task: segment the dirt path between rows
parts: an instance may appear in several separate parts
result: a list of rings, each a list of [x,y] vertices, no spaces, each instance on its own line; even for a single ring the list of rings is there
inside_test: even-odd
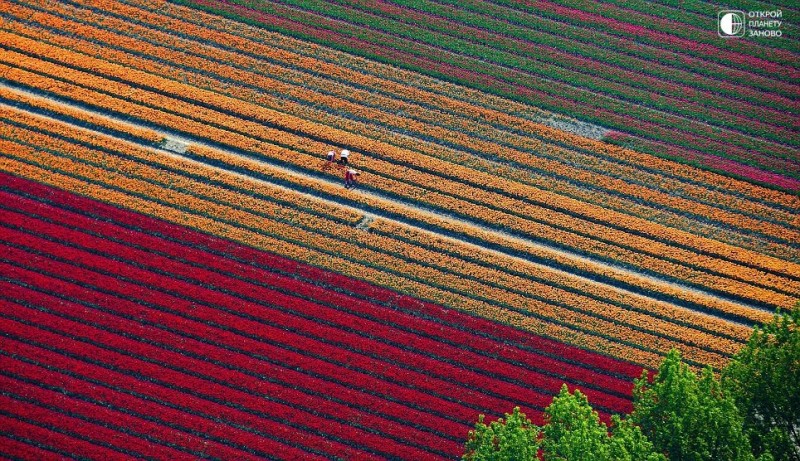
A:
[[[709,312],[696,310],[666,301],[660,300],[646,294],[633,291],[522,257],[456,237],[445,231],[439,232],[390,216],[381,214],[381,212],[310,193],[299,186],[295,188],[205,163],[185,154],[187,146],[196,145],[219,151],[234,158],[239,157],[291,176],[335,187],[343,187],[341,183],[320,175],[244,155],[209,144],[198,138],[187,136],[153,125],[138,124],[102,111],[90,109],[61,99],[47,96],[0,82],[0,87],[33,98],[45,99],[53,103],[78,111],[106,118],[122,125],[155,131],[166,138],[160,149],[123,138],[118,139],[164,155],[199,164],[244,179],[300,194],[310,199],[359,213],[364,217],[356,227],[366,231],[373,220],[380,219],[413,229],[441,239],[449,240],[481,252],[489,253],[519,262],[535,269],[546,269],[575,280],[611,289],[644,300],[667,303],[681,309],[690,310],[711,316],[715,315]],[[745,308],[765,311],[762,308],[714,294],[700,289],[650,275],[512,234],[479,223],[446,213],[432,210],[415,204],[376,192],[357,189],[358,193],[375,200],[384,202],[407,209],[416,214],[443,220],[487,233],[504,240],[514,242],[533,249],[545,251],[571,260],[598,266],[604,270],[647,281],[654,284],[693,293],[697,295],[735,304]],[[59,118],[52,117],[2,102],[0,104],[35,116],[57,121],[79,128],[93,130]],[[102,129],[93,129],[107,136],[115,137]],[[720,316],[716,316],[727,322],[743,324]],[[324,153],[320,153],[321,161]]]

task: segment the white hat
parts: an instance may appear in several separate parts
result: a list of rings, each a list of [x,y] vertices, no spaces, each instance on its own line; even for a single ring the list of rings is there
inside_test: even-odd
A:
[[[341,152],[341,154],[346,156],[350,154],[350,151],[346,149],[343,149]]]

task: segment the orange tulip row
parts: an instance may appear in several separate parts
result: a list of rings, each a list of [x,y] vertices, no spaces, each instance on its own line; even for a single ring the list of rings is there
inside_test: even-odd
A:
[[[218,180],[231,186],[245,188],[245,193],[226,190],[192,181],[179,174],[167,174],[150,166],[93,151],[79,151],[80,159],[92,162],[112,171],[123,172],[167,185],[171,189],[192,191],[196,194],[210,198],[215,202],[231,205],[245,210],[258,211],[264,208],[259,200],[254,199],[250,196],[256,193],[266,197],[272,202],[296,198],[300,207],[324,215],[326,219],[281,206],[266,209],[273,219],[291,220],[291,224],[313,228],[322,223],[323,230],[338,236],[349,235],[348,228],[360,220],[361,215],[323,204],[296,194],[285,194],[279,188],[268,187],[236,175],[191,162],[136,148],[129,144],[75,130],[63,125],[15,111],[0,108],[0,116],[17,121],[39,131],[47,131],[89,143],[167,168]],[[712,337],[605,303],[495,269],[466,262],[463,257],[470,254],[463,249],[457,257],[443,253],[434,244],[428,248],[412,246],[395,239],[391,234],[384,236],[356,233],[357,243],[425,263],[485,283],[524,293],[536,293],[540,296],[581,309],[592,308],[589,315],[609,317],[621,322],[692,342],[696,337],[704,340],[697,345],[715,344],[729,354],[738,349],[740,343]],[[1,125],[3,134],[10,138],[20,138],[25,142],[55,150],[75,152],[77,146],[42,134]],[[546,277],[559,285],[570,282],[563,276],[551,277],[556,273],[546,269],[531,276]],[[717,322],[714,333],[730,334],[729,326],[721,326],[726,322]],[[693,326],[692,317],[679,314],[681,321]],[[489,262],[511,268],[512,264],[498,260]],[[664,317],[664,305],[651,311]],[[741,329],[739,341],[746,339],[747,329]],[[710,325],[712,319],[695,316]],[[624,297],[617,296],[617,301],[625,302]],[[398,227],[397,231],[406,231],[407,227]],[[593,286],[584,292],[592,293]]]
[[[117,133],[120,133],[134,138],[141,142],[154,145],[160,144],[163,140],[163,136],[153,130],[126,124],[117,123],[111,120],[106,117],[75,109],[65,105],[56,103],[44,98],[25,94],[5,88],[0,87],[0,98],[17,103],[21,103],[34,108],[68,117],[75,120]]]
[[[105,183],[132,193],[184,208],[201,215],[275,236],[283,241],[293,241],[307,247],[319,250],[336,248],[351,256],[358,262],[377,269],[391,268],[401,274],[412,274],[431,285],[433,279],[467,295],[469,302],[509,305],[566,324],[578,325],[582,328],[622,341],[627,341],[660,351],[672,346],[676,341],[653,336],[618,323],[605,321],[593,316],[571,311],[462,278],[366,248],[372,247],[391,248],[393,241],[388,238],[362,233],[351,234],[353,242],[333,238],[329,235],[349,235],[346,231],[352,228],[323,219],[303,217],[298,213],[292,217],[292,224],[286,224],[272,219],[285,219],[278,211],[263,212],[259,215],[253,214],[252,205],[262,211],[263,205],[251,204],[244,200],[238,209],[220,205],[217,201],[229,199],[229,193],[163,171],[52,139],[47,148],[81,156],[81,161],[39,152],[26,155],[25,149],[11,149],[14,156],[52,170],[68,172],[96,182]],[[683,335],[681,341],[704,339],[710,341],[706,346],[724,347],[728,354],[735,352],[740,344],[732,343],[728,346],[719,338],[651,319],[652,327],[658,329],[669,328]],[[724,357],[708,351],[689,346],[689,356],[701,363],[711,363],[717,366],[724,361]],[[401,242],[394,241],[396,253],[424,256]],[[319,232],[303,230],[297,226],[320,226]],[[158,177],[171,185],[171,189],[154,183]],[[22,138],[43,140],[43,136],[29,133]],[[103,167],[91,166],[85,162],[105,165]],[[150,179],[146,181],[133,178],[137,176]]]
[[[164,30],[179,30],[189,36],[206,37],[219,43],[273,58],[279,53],[284,54],[293,66],[302,67],[306,64],[313,64],[312,70],[335,77],[345,82],[359,82],[364,79],[366,87],[379,88],[389,94],[395,94],[404,98],[417,99],[422,93],[421,101],[491,123],[498,123],[560,143],[570,144],[592,153],[628,163],[650,171],[654,170],[708,185],[718,185],[715,190],[699,189],[699,196],[710,195],[734,201],[740,200],[728,190],[754,198],[753,205],[766,199],[791,208],[800,207],[800,199],[791,195],[770,190],[754,185],[608,144],[563,132],[531,121],[551,115],[530,106],[444,82],[408,71],[380,64],[296,39],[225,19],[161,0],[129,0],[139,8],[102,1],[102,6],[124,16],[132,14]],[[687,184],[683,185],[689,189],[695,189]]]
[[[63,5],[45,0],[40,0],[41,6],[56,10],[63,9],[65,15],[79,17],[83,20],[99,22],[102,18],[103,27],[115,26],[119,30],[123,30],[164,44],[169,48],[183,49],[214,58],[222,62],[233,62],[244,68],[256,71],[267,76],[278,74],[285,76],[293,75],[293,79],[305,87],[314,86],[325,92],[343,95],[350,95],[352,99],[370,100],[372,104],[390,109],[388,113],[384,111],[373,111],[365,117],[376,120],[388,117],[398,118],[390,113],[400,110],[411,112],[417,117],[427,117],[426,121],[447,119],[456,119],[446,111],[414,110],[415,105],[404,104],[399,105],[398,100],[360,91],[337,83],[307,74],[302,74],[287,68],[256,60],[245,55],[228,52],[196,42],[191,42],[183,38],[135,25],[89,11]],[[690,209],[694,213],[701,214],[712,220],[723,222],[731,226],[738,226],[770,234],[780,238],[787,238],[788,232],[785,228],[775,228],[762,222],[711,207],[704,204],[690,201],[651,191],[641,186],[632,185],[625,181],[600,175],[595,172],[584,171],[573,168],[563,169],[564,164],[538,156],[505,154],[505,148],[492,153],[506,158],[511,155],[515,161],[527,164],[544,162],[550,165],[540,165],[552,171],[560,171],[596,186],[606,187],[610,186],[626,194],[633,195],[638,199],[655,200],[657,204],[671,206],[677,210]],[[178,54],[169,49],[160,48],[157,52],[153,46],[139,41],[115,35],[112,42],[116,45],[123,43],[145,55],[157,55],[164,60],[171,54],[177,56],[173,61],[190,64],[197,59],[182,53]],[[448,150],[418,142],[411,143],[411,138],[400,137],[393,133],[388,133],[393,139],[381,138],[397,145],[401,145],[439,156]],[[148,12],[115,2],[106,2],[105,7],[111,9],[117,14],[131,14],[151,20],[165,19],[163,15],[155,15]],[[295,97],[308,96],[309,92],[297,86],[288,85],[282,82],[267,79],[269,83],[261,86]],[[192,25],[176,19],[168,21],[170,28],[183,25],[184,29],[179,29],[183,34],[198,34],[201,39],[209,38],[202,34],[220,35],[209,29]],[[58,23],[64,19],[48,17],[43,13],[26,11],[30,17],[57,28],[66,29],[72,28]],[[240,46],[243,51],[251,52],[254,46],[267,49],[259,49],[260,54],[276,50],[253,42],[244,44],[240,38],[231,42],[221,42],[228,46]],[[547,147],[555,158],[565,159],[569,156],[581,155],[556,146],[552,145]],[[542,144],[535,139],[509,135],[505,137],[516,141],[516,146],[528,148],[532,143]],[[89,38],[97,39],[108,38],[106,30],[98,32],[82,26],[80,31]],[[707,235],[710,231],[716,235],[724,233],[721,229],[704,226],[702,231],[695,230],[697,223],[693,226],[683,225],[684,229]],[[778,211],[770,208],[765,216],[769,219],[775,219],[782,215],[788,220],[797,219],[790,214]],[[605,194],[591,194],[592,200],[607,207],[609,203]],[[749,239],[745,237],[736,238],[729,236],[726,240],[738,245],[749,246]],[[628,200],[624,205],[618,205],[615,209],[624,210],[629,214],[631,209],[641,206]],[[792,250],[778,244],[774,255],[781,256],[791,255]],[[474,163],[476,157],[447,155],[447,161],[470,160]],[[481,136],[493,136],[501,131],[487,126],[481,132]],[[338,119],[325,112],[315,111],[325,117],[326,123],[335,123]],[[572,194],[579,193],[581,198],[586,196],[580,188],[571,187]],[[316,62],[309,69],[319,70],[325,63]],[[382,136],[381,130],[372,127],[372,136]],[[612,167],[616,174],[626,167],[616,164]],[[314,104],[320,103],[321,94],[314,92]],[[464,119],[458,119],[463,121],[455,124],[461,129],[466,127]],[[487,151],[497,150],[494,144],[488,143]],[[422,129],[430,131],[427,124],[416,124]],[[491,168],[483,161],[480,169],[486,170]],[[281,110],[292,110],[292,106],[282,105]],[[548,188],[553,188],[552,181],[542,185]],[[206,65],[199,63],[196,68],[208,69]],[[482,124],[470,123],[469,127],[486,126]],[[525,177],[515,171],[514,179]],[[342,111],[342,104],[330,106]],[[295,59],[286,62],[295,65],[299,60]],[[674,217],[668,224],[673,225],[678,221]],[[765,241],[761,246],[776,246]],[[350,104],[357,111],[362,106]],[[432,134],[447,139],[446,134]],[[277,50],[278,55],[286,54],[281,50]],[[11,8],[22,8],[11,4]],[[277,103],[273,98],[268,102]],[[306,116],[311,111],[306,108]],[[620,199],[612,196],[612,201]],[[334,101],[341,101],[334,98],[328,98]],[[665,179],[657,178],[659,183]],[[610,168],[606,163],[605,168]],[[530,182],[529,177],[525,182]],[[663,232],[656,235],[662,236]]]
[[[432,201],[434,205],[462,213],[466,210],[470,214],[488,221],[503,223],[515,230],[530,233],[533,226],[536,236],[544,235],[552,240],[588,251],[602,251],[604,256],[611,256],[633,264],[651,268],[672,276],[680,277],[711,286],[719,287],[736,295],[754,299],[764,302],[785,303],[793,298],[770,290],[715,276],[611,245],[599,244],[591,239],[555,229],[545,225],[538,225],[519,217],[464,202],[449,195],[431,194],[415,186],[385,179],[381,185],[394,192],[416,200]],[[320,152],[321,145],[301,137],[271,129],[266,129],[257,124],[242,121],[214,111],[176,100],[172,107],[178,106],[185,113],[210,117],[211,121],[224,123],[242,131],[242,125],[247,125],[248,134],[255,134],[263,139],[270,139],[269,135],[280,136],[279,142],[284,144],[288,142],[299,143],[292,146]],[[266,119],[274,123],[278,122],[300,132],[323,134],[329,139],[348,135],[326,127],[276,113],[259,114],[256,107],[240,101],[238,111],[245,117]],[[213,100],[217,106],[221,105],[229,111],[234,103],[223,96],[194,88],[174,82],[155,79],[154,85],[163,88],[172,89],[174,94],[182,86],[183,94],[194,91],[202,93],[197,96],[200,100]],[[129,87],[125,85],[105,80],[103,87],[116,86],[119,93],[146,99],[152,104],[167,107],[162,96]],[[738,277],[750,277],[756,283],[765,283],[770,277],[759,272],[712,260],[716,270],[728,271]],[[464,194],[464,186],[445,183],[423,173],[410,174],[407,169],[404,173],[422,184],[433,184],[443,191]],[[480,190],[472,189],[473,195],[483,198],[484,203],[503,203],[505,209],[513,209],[519,201]],[[373,158],[365,168],[376,165],[380,168],[377,172],[388,175],[397,174],[392,166]],[[23,60],[38,69],[53,65],[34,60],[12,52],[5,52],[14,56],[16,65]],[[56,70],[51,71],[63,77],[65,73],[75,75],[82,81],[90,80],[99,81],[99,77],[61,68],[60,72]],[[95,60],[92,68],[102,68],[103,72],[112,72],[119,76],[123,74],[115,65]],[[35,49],[44,48],[44,52],[53,52],[52,47],[29,41],[24,46]],[[624,244],[640,239],[617,231],[618,236],[625,237]],[[679,256],[686,251],[667,247],[669,254]],[[373,147],[391,149],[393,147],[366,140]],[[135,76],[146,81],[152,76],[142,74]],[[394,149],[400,155],[409,156],[409,153]],[[785,282],[785,286],[791,291],[792,282]],[[60,58],[71,54],[62,50]],[[528,214],[532,215],[542,209],[535,209]],[[602,229],[594,226],[596,235]],[[532,208],[523,203],[520,208]],[[653,246],[655,242],[648,242],[649,247]],[[701,257],[700,261],[710,259]]]
[[[637,349],[621,343],[567,328],[560,325],[488,304],[466,302],[436,288],[381,272],[370,267],[359,265],[339,257],[321,253],[311,249],[199,215],[195,215],[142,198],[126,194],[49,170],[18,161],[5,156],[0,156],[0,168],[14,174],[71,191],[175,223],[229,239],[267,251],[275,252],[281,255],[383,286],[393,287],[400,292],[447,305],[455,305],[459,309],[538,334],[643,365],[655,369],[664,357],[659,353]]]
[[[164,43],[168,48],[159,47],[121,35],[110,36],[109,31],[81,27],[82,34],[91,39],[125,46],[143,55],[150,55],[206,70],[214,69],[224,77],[260,86],[273,92],[311,101],[316,105],[324,104],[334,111],[346,111],[370,120],[379,121],[404,129],[412,128],[428,136],[475,147],[480,150],[517,163],[549,162],[548,169],[552,171],[563,170],[563,164],[510,149],[500,149],[497,144],[483,141],[479,138],[491,138],[502,132],[490,126],[472,123],[465,119],[452,116],[447,111],[429,110],[413,111],[419,106],[402,103],[398,100],[345,86],[316,76],[305,74],[238,54],[225,51],[111,18],[102,17],[103,28],[115,25],[120,30],[125,30]],[[627,195],[653,200],[659,205],[666,205],[678,210],[690,209],[708,219],[789,240],[793,238],[792,231],[744,216],[665,194],[654,194],[646,188],[617,179],[604,177],[593,172],[578,172],[581,181],[615,187]],[[487,162],[445,148],[398,135],[392,131],[364,125],[356,128],[360,133],[367,133],[384,141],[462,164],[469,162],[471,167],[485,171],[492,168]],[[240,92],[235,96],[261,101],[305,118],[312,118],[334,126],[342,120],[326,112],[286,102],[281,103],[272,98],[264,98],[253,92],[244,94]],[[30,17],[57,28],[66,29],[72,26],[62,19],[49,17],[43,13],[29,11]],[[120,54],[106,49],[106,57],[145,70],[153,68],[152,64],[126,58]],[[435,129],[429,123],[420,123],[393,113],[401,110],[405,112],[411,111],[426,122],[437,123],[447,122],[457,130]],[[363,101],[369,100],[378,110],[306,90],[310,86],[315,86],[324,92]],[[522,148],[530,148],[531,143],[541,145],[536,139],[505,133],[502,138]],[[214,58],[218,61],[239,64],[239,70],[171,50],[173,47]],[[650,235],[682,242],[697,240],[695,236],[671,235],[662,229]],[[99,14],[64,6],[65,13],[82,12],[81,19],[101,21]],[[297,84],[288,84],[268,77],[279,73],[292,76]],[[547,146],[557,158],[564,158],[570,153],[557,146]],[[611,217],[604,217],[619,225],[627,225],[631,218],[621,221],[618,213]],[[173,69],[164,74],[179,79],[183,70]],[[588,207],[585,203],[578,207],[572,204],[571,212],[582,213]],[[468,136],[463,132],[480,128],[479,137]],[[769,218],[774,219],[783,212],[770,209]],[[50,8],[59,8],[45,0],[39,0]],[[621,209],[629,209],[633,202],[628,201]],[[523,177],[517,170],[514,180]],[[797,219],[785,213],[787,220]],[[618,171],[622,166],[614,165],[614,171]],[[736,243],[745,243],[746,239],[741,238]],[[216,83],[208,88],[221,88]],[[257,70],[262,76],[253,76]],[[646,191],[647,195],[635,191]]]

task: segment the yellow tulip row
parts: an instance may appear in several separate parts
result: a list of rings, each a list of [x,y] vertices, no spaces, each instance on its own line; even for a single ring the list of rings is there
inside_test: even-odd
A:
[[[321,250],[333,248],[369,266],[377,268],[391,268],[400,274],[413,274],[429,283],[435,281],[474,297],[484,297],[493,304],[512,305],[518,308],[622,340],[662,350],[673,342],[621,325],[524,297],[503,289],[496,288],[388,255],[368,248],[380,248],[409,258],[413,257],[435,262],[452,269],[458,260],[433,252],[416,248],[390,238],[362,232],[353,232],[352,227],[290,210],[293,216],[287,217],[276,207],[265,212],[262,202],[249,200],[246,196],[199,183],[168,172],[74,145],[36,133],[28,132],[18,136],[28,141],[37,141],[46,148],[80,156],[81,162],[40,152],[26,155],[25,149],[11,149],[15,156],[51,169],[69,172],[90,180],[109,184],[136,194],[193,210],[197,213],[271,234],[283,240],[298,242],[306,246]],[[682,342],[707,341],[706,347],[724,348],[729,355],[737,350],[741,343],[727,342],[716,337],[640,315],[638,320],[650,322],[648,326],[656,331],[667,331],[676,335]],[[725,359],[714,353],[688,346],[694,359],[703,363],[719,362]],[[629,312],[595,302],[597,310],[618,309],[612,314],[627,315],[627,320],[637,320]],[[19,129],[6,124],[3,135],[15,134]],[[236,209],[218,204],[232,201],[241,203]],[[317,226],[317,232],[297,228]],[[159,179],[172,188],[153,184]],[[277,222],[272,219],[290,220],[292,224]],[[350,236],[349,241],[329,236]],[[506,283],[518,283],[525,280],[517,278]],[[104,167],[91,166],[84,162],[95,163]],[[267,217],[256,215],[254,211],[269,215]],[[201,199],[197,196],[205,196],[212,200]],[[147,182],[132,177],[146,178]]]
[[[358,244],[367,245],[440,267],[460,275],[469,276],[491,284],[514,288],[525,293],[534,293],[578,308],[593,307],[593,315],[601,314],[641,328],[646,328],[692,342],[697,333],[633,312],[579,295],[490,268],[482,267],[442,253],[437,250],[424,249],[418,246],[412,247],[395,239],[391,236],[381,237],[358,233]],[[90,143],[172,169],[187,167],[187,172],[198,173],[203,177],[223,178],[228,175],[227,184],[246,188],[248,192],[264,194],[274,201],[293,197],[282,193],[279,188],[267,188],[260,184],[249,181],[245,184],[242,177],[183,160],[167,157],[106,138],[86,134],[52,122],[21,113],[0,108],[0,117],[5,117],[27,125],[34,129],[66,135],[84,142]],[[262,209],[261,202],[249,196],[202,184],[197,184],[181,175],[169,174],[137,162],[125,160],[95,151],[77,152],[84,159],[114,171],[119,171],[167,184],[172,189],[187,190],[212,199],[217,202],[255,211]],[[273,219],[283,219],[312,228],[322,221],[325,232],[332,229],[334,235],[349,235],[348,229],[360,219],[360,215],[336,210],[341,207],[324,206],[304,197],[300,197],[304,208],[323,214],[327,210],[333,210],[334,218],[341,220],[342,215],[349,216],[348,225],[326,220],[289,208],[278,206],[268,209]],[[20,138],[25,142],[57,150],[75,152],[76,146],[39,133],[4,126],[2,133],[7,137]],[[711,339],[716,346],[724,347],[724,352],[729,353],[738,349],[739,343],[720,340],[700,334],[701,339],[705,341]],[[747,339],[743,331],[740,340]],[[729,333],[721,328],[718,332]],[[546,274],[532,274],[540,277]]]
[[[334,50],[178,5],[162,0],[128,0],[138,8],[106,1],[101,2],[102,7],[124,16],[132,15],[165,30],[176,30],[188,36],[206,37],[216,42],[278,60],[284,60],[293,66],[306,68],[348,82],[354,82],[411,100],[417,100],[478,120],[506,126],[547,139],[560,144],[565,143],[649,170],[657,170],[696,182],[719,186],[719,191],[682,184],[689,193],[721,203],[728,201],[739,203],[740,197],[726,193],[732,190],[756,199],[748,203],[757,207],[765,199],[792,208],[800,207],[800,198],[774,191],[709,172],[568,133],[531,121],[553,115],[527,105],[448,83],[394,67],[381,64]],[[97,3],[89,0],[79,0],[85,4]],[[662,181],[670,182],[669,178],[663,176]],[[676,189],[672,183],[668,189]]]
[[[119,35],[109,38],[109,31],[84,27],[80,30],[87,38],[122,44],[144,55],[157,55],[161,58],[207,70],[213,69],[220,75],[296,98],[312,100],[315,105],[324,104],[335,110],[345,110],[371,120],[382,121],[404,129],[413,129],[433,137],[474,146],[482,151],[521,163],[528,163],[537,157],[522,152],[499,148],[497,144],[470,137],[461,132],[434,128],[430,125],[310,91],[305,88],[205,60]],[[547,204],[598,220],[612,223],[660,239],[691,245],[702,251],[736,258],[751,264],[755,262],[752,254],[740,255],[741,249],[732,250],[728,245],[619,213],[534,188],[522,189],[517,185],[502,188],[505,192],[520,195],[527,199]],[[473,156],[399,135],[388,130],[378,130],[368,125],[346,121],[348,131],[371,134],[388,143],[409,148],[456,163],[467,164],[485,172],[491,168],[488,163]],[[784,239],[800,240],[800,234],[786,228],[681,199],[664,195],[671,205],[691,209],[695,212],[706,210],[705,216],[712,220],[761,232]],[[303,118],[320,120],[328,124],[342,126],[342,119],[327,112],[290,102],[276,103],[275,98],[267,98],[255,91],[227,86],[226,94],[251,101],[255,100],[290,112]],[[203,53],[223,62],[235,62],[248,69],[260,69],[263,75],[292,71],[237,54],[196,44],[192,47],[182,46],[193,52]],[[106,58],[145,70],[152,69],[152,64],[122,53],[93,46],[90,54],[99,55],[105,53]],[[186,77],[183,70],[160,67],[161,73],[176,79]],[[209,82],[207,78],[200,76],[195,82],[210,89],[223,88],[222,82]],[[61,18],[39,20],[63,29],[71,26]],[[772,270],[783,270],[786,265],[770,257],[766,267]],[[392,109],[393,98],[380,98],[375,104]],[[539,141],[508,134],[521,145]],[[76,47],[75,41],[61,37],[60,42],[66,46]],[[337,87],[317,78],[327,92]],[[452,119],[445,113],[436,111],[433,117],[437,119]],[[497,129],[487,127],[482,134],[501,133]],[[585,171],[582,180],[599,176]],[[623,186],[630,187],[623,180],[609,180]],[[37,18],[45,14],[32,11],[32,16]],[[349,93],[358,96],[358,90],[348,89]],[[135,31],[144,33],[149,30],[141,27]],[[29,25],[13,28],[18,32]],[[469,176],[461,175],[460,180],[469,180]],[[366,99],[370,96],[364,92],[361,99]],[[167,40],[171,46],[178,40]],[[162,33],[157,38],[171,37]],[[307,76],[305,82],[316,77]],[[126,23],[117,25],[124,28]]]
[[[292,152],[233,133],[204,125],[156,110],[134,105],[129,102],[98,93],[88,92],[78,87],[54,81],[36,74],[0,65],[0,70],[10,79],[61,92],[64,96],[71,96],[88,103],[98,104],[109,109],[115,109],[147,119],[168,121],[175,126],[179,126],[198,135],[207,135],[221,143],[236,146],[250,151],[261,152],[270,156],[290,157],[301,166],[312,167],[319,164],[319,160],[303,154]],[[687,291],[677,290],[667,286],[654,284],[644,279],[627,276],[605,270],[601,267],[595,266],[587,268],[592,273],[606,273],[615,279],[684,300],[726,312],[732,312],[749,317],[754,316],[754,311],[707,297],[699,296]],[[586,271],[586,267],[577,267],[575,261],[561,257],[554,253],[538,251],[537,258],[545,258],[567,267],[574,267]],[[499,240],[489,233],[483,233],[480,238],[490,242]],[[450,230],[454,224],[439,219],[437,225]],[[524,251],[530,253],[530,247],[523,247],[514,251]],[[510,241],[500,240],[505,246],[512,245]],[[475,230],[469,229],[473,234]],[[581,266],[586,264],[576,263]],[[462,232],[466,229],[458,229]]]
[[[512,215],[463,202],[461,199],[439,195],[433,205],[463,213],[466,208],[471,211],[470,215],[488,221],[502,223],[514,230],[540,236],[590,252],[600,250],[603,256],[614,258],[697,283],[718,287],[733,294],[763,302],[784,303],[792,298],[762,287],[758,287],[712,275],[612,245],[600,244],[592,239],[557,230],[546,225],[539,225]],[[694,263],[705,263],[714,269],[731,277],[745,279],[752,283],[774,286],[790,293],[797,290],[796,284],[775,276],[681,250],[618,231],[611,230],[597,225],[590,225],[590,230],[599,238],[606,238],[612,234],[625,244],[638,243],[638,247],[650,249],[662,245],[665,253],[672,257],[681,256],[694,257]],[[235,106],[234,101],[218,94],[189,87],[183,90],[201,92],[196,98],[203,101],[213,100],[215,106],[240,113],[244,117],[254,118],[285,126],[289,129],[324,137],[328,139],[353,138],[349,144],[356,144],[360,137],[285,115],[268,111],[246,103]],[[528,211],[529,217],[538,214],[554,214],[537,207],[533,208],[519,201],[477,189],[466,190],[460,183],[446,183],[424,173],[411,173],[407,170],[402,173],[421,184],[433,184],[446,193],[456,193],[481,198],[484,203],[501,204],[504,209],[513,209],[517,206]],[[281,136],[280,142],[290,141],[296,143],[293,147],[322,151],[319,144],[300,137],[275,130],[266,129],[250,122],[250,131],[261,132],[261,138],[270,134]],[[417,187],[397,182],[382,181],[381,185],[394,192],[419,201],[424,191]],[[361,139],[366,150],[378,151],[414,159],[410,153],[375,141]],[[129,78],[138,77],[162,90],[175,94],[180,83],[165,80],[143,73]],[[121,78],[125,77],[118,66],[102,61],[94,60],[92,70],[102,69],[101,73],[112,73]],[[392,174],[397,168],[373,158],[364,168],[377,165],[379,173]],[[557,225],[576,227],[586,223],[555,213]],[[53,52],[52,47],[29,41],[23,44],[29,48],[38,49],[44,48],[44,52]],[[212,115],[216,121],[230,117],[203,108],[199,111]],[[59,57],[63,59],[72,53],[62,52]],[[77,56],[68,56],[76,66]],[[137,94],[142,90],[128,89]],[[189,106],[178,101],[177,105]],[[431,200],[431,193],[424,200]]]
[[[394,287],[397,291],[445,305],[454,306],[467,312],[514,326],[523,330],[562,341],[655,369],[664,357],[660,354],[633,348],[624,344],[570,329],[551,322],[544,322],[536,318],[488,304],[474,301],[470,302],[437,288],[412,281],[365,266],[355,264],[349,260],[316,251],[311,249],[199,215],[194,215],[182,210],[159,204],[153,201],[134,196],[25,163],[0,155],[0,169],[30,179],[55,186],[99,200],[212,234],[224,237],[257,248],[311,264],[355,278],[384,286]]]
[[[160,144],[163,140],[163,136],[153,130],[126,124],[117,123],[105,117],[88,112],[74,109],[62,104],[55,103],[47,99],[33,95],[25,94],[5,88],[0,87],[0,98],[10,101],[26,104],[31,107],[53,113],[56,113],[95,126],[107,129],[133,137],[142,142],[155,145]]]
[[[444,219],[433,213],[427,213],[361,194],[328,186],[317,181],[281,173],[254,160],[241,157],[235,157],[215,149],[192,145],[187,150],[196,156],[207,159],[211,162],[224,164],[234,169],[247,171],[279,180],[292,182],[299,187],[314,190],[324,195],[338,195],[348,200],[411,222],[417,222],[428,228],[439,229],[462,236],[468,240],[479,241],[504,248],[513,253],[539,260],[545,260],[556,266],[611,279],[616,282],[634,286],[707,309],[745,318],[757,323],[768,322],[773,314],[762,310],[746,308],[738,304],[653,282],[645,278],[636,277],[585,261],[568,257],[514,240],[510,240],[485,231],[478,227],[464,225]],[[750,331],[746,329],[740,333],[747,337]],[[710,328],[701,322],[706,328]]]

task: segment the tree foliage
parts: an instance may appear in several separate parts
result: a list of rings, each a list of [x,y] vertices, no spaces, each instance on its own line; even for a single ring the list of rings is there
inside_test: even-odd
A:
[[[506,414],[505,420],[501,418],[492,422],[488,425],[484,423],[484,415],[480,415],[474,430],[470,430],[465,453],[462,459],[466,461],[532,461],[537,459],[539,429],[520,411],[519,407],[514,407],[512,414]]]
[[[654,452],[653,446],[636,426],[616,416],[612,419],[612,429],[610,433],[608,427],[600,420],[597,412],[593,410],[585,395],[578,390],[571,394],[565,384],[559,393],[545,411],[546,423],[542,430],[544,436],[541,445],[545,461],[659,461],[665,458]]]
[[[719,381],[714,376],[710,368],[706,368],[699,377],[681,360],[680,352],[673,349],[666,357],[652,383],[645,372],[634,384],[634,410],[630,415],[632,422],[640,426],[642,431],[654,445],[665,454],[670,461],[744,461],[753,459],[748,439],[742,427],[743,421],[732,398],[723,394]]]
[[[761,328],[756,328],[745,347],[737,354],[723,372],[722,381],[724,388],[734,399],[744,418],[744,424],[755,453],[760,455],[768,451],[777,461],[800,461],[800,303],[793,311],[783,314],[777,313],[772,322]]]

